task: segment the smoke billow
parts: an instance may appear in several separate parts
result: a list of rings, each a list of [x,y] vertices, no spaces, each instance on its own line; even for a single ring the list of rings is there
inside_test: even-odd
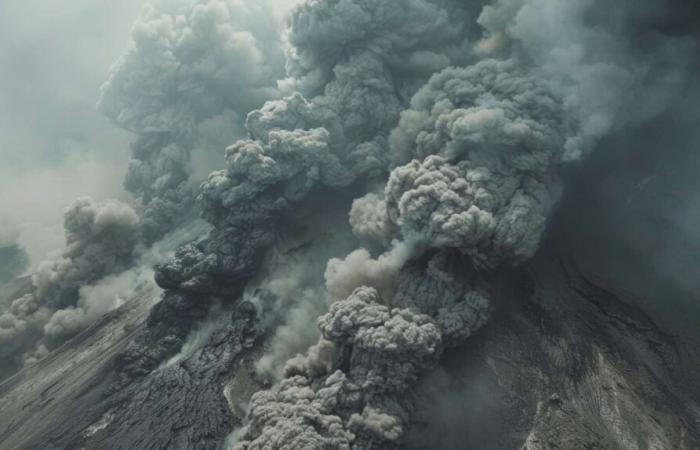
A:
[[[218,164],[211,155],[218,154],[229,143],[244,135],[243,124],[247,113],[267,100],[281,97],[275,81],[284,76],[284,53],[280,30],[281,15],[269,3],[204,0],[186,2],[164,0],[145,7],[133,28],[131,45],[113,67],[108,80],[103,86],[98,108],[118,126],[137,135],[123,186],[137,197],[138,204],[133,208],[115,200],[96,202],[86,198],[76,200],[65,213],[66,249],[52,253],[39,264],[33,279],[33,292],[21,300],[23,307],[12,308],[3,314],[2,336],[16,341],[12,349],[4,348],[3,354],[14,357],[39,341],[46,340],[39,345],[50,348],[77,333],[103,314],[117,306],[114,295],[107,295],[135,273],[126,270],[135,264],[139,273],[141,263],[154,263],[147,249],[175,228],[194,218],[195,185]]]
[[[393,280],[403,265],[408,261],[414,250],[412,246],[404,243],[396,243],[392,250],[381,255],[377,259],[373,259],[370,253],[364,248],[353,251],[344,259],[335,258],[328,261],[325,273],[326,287],[331,297],[336,300],[346,298],[359,286],[366,286],[375,288],[387,302],[392,296]]]
[[[298,89],[286,98],[269,102],[260,109],[249,113],[246,126],[252,140],[238,142],[227,150],[228,170],[211,175],[203,187],[202,197],[208,207],[216,200],[220,207],[229,208],[273,188],[282,192],[274,198],[295,202],[300,201],[317,185],[336,187],[348,186],[360,176],[382,172],[387,167],[387,132],[395,123],[402,108],[418,82],[434,70],[462,60],[463,24],[457,11],[452,18],[446,9],[421,0],[402,7],[379,2],[323,2],[301,5],[292,17],[287,39],[291,45],[287,50],[289,57],[287,65],[291,78],[280,84],[287,90]]]
[[[145,7],[140,18],[132,28],[132,42],[130,48],[114,66],[108,81],[103,85],[99,109],[119,126],[137,134],[125,184],[126,189],[141,201],[144,236],[147,242],[154,242],[190,215],[195,194],[191,177],[213,168],[211,153],[217,154],[232,140],[242,137],[242,126],[246,113],[267,100],[280,96],[275,82],[284,75],[283,56],[278,23],[267,4],[250,1],[241,2],[210,0],[185,3],[164,1]],[[196,162],[205,166],[193,168],[192,163],[193,154],[197,155]]]
[[[203,217],[216,227],[209,238],[178,253],[173,261],[160,268],[158,278],[160,285],[171,290],[212,292],[223,289],[238,289],[255,274],[265,252],[274,241],[279,221],[289,219],[308,196],[322,187],[345,188],[361,178],[375,176],[385,171],[388,164],[388,133],[417,84],[433,70],[463,60],[464,26],[461,9],[449,1],[449,8],[417,0],[404,9],[380,2],[363,2],[351,5],[322,2],[301,5],[295,10],[286,39],[289,43],[287,67],[291,76],[279,85],[286,92],[297,90],[282,99],[269,101],[261,108],[248,114],[246,124],[250,139],[237,142],[226,150],[227,169],[212,173],[202,186],[199,198]],[[358,33],[342,14],[347,5],[356,10],[351,20],[366,24],[370,31]],[[424,12],[435,21],[425,22]]]
[[[64,225],[66,233],[66,249],[53,254],[40,263],[32,279],[32,292],[13,301],[8,311],[3,314],[1,322],[3,356],[8,356],[45,338],[52,344],[61,342],[75,334],[96,318],[111,308],[109,296],[104,294],[105,285],[96,285],[105,277],[124,271],[133,261],[139,237],[139,218],[131,207],[115,200],[96,202],[87,197],[77,199],[67,209],[64,216]]]
[[[324,127],[329,132],[323,148],[336,153],[341,166],[352,174],[346,183],[339,175],[335,184],[323,183],[324,173],[310,157],[303,158],[321,184],[340,187],[363,176],[378,177],[389,169],[383,195],[374,190],[353,203],[349,221],[357,237],[389,250],[375,258],[364,248],[328,263],[325,288],[336,302],[317,320],[322,337],[307,353],[288,360],[284,379],[270,390],[252,396],[248,427],[235,448],[397,448],[412,416],[411,388],[424,372],[437,366],[443,347],[460,344],[487,322],[490,306],[480,273],[525,262],[537,251],[550,215],[561,193],[561,170],[591,152],[598,140],[615,129],[652,117],[667,108],[686,80],[685,63],[695,45],[690,39],[634,28],[664,7],[648,1],[639,10],[623,4],[609,17],[595,16],[596,1],[567,2],[504,0],[485,6],[475,21],[484,28],[482,39],[468,40],[466,14],[449,15],[465,24],[430,31],[430,25],[406,29],[418,13],[422,24],[440,23],[441,8],[455,8],[448,2],[412,2],[391,13],[392,3],[375,1],[309,2],[294,11],[290,33],[290,70],[295,88],[308,93],[321,83],[325,95],[306,101],[299,94],[269,104],[249,116],[248,127],[255,141],[275,140],[279,129]],[[286,201],[299,202],[303,196],[284,194],[308,191],[311,181],[307,174],[292,185],[273,180]],[[352,79],[346,79],[349,68],[331,47],[337,40],[363,37],[343,55],[352,66]],[[444,49],[463,49],[463,59],[428,56],[438,41]],[[390,78],[380,76],[397,69],[396,60],[434,62],[435,66],[405,67]],[[371,106],[361,85],[377,87],[372,99],[381,99],[381,105]],[[342,104],[317,112],[315,106],[328,104],[343,99]],[[381,42],[372,40],[381,22]],[[396,98],[381,88],[392,84]],[[636,45],[629,38],[634,34],[644,42]],[[341,94],[354,91],[352,100]],[[376,135],[370,145],[366,134]]]
[[[79,198],[66,210],[64,223],[67,248],[54,258],[46,260],[40,264],[32,280],[37,290],[36,295],[50,305],[63,306],[66,296],[70,297],[80,287],[95,281],[106,274],[126,268],[134,252],[138,239],[138,229],[139,219],[133,209],[127,205],[113,200],[96,202],[89,198]]]
[[[572,120],[578,122],[578,130],[567,137],[564,159],[570,161],[585,155],[596,143],[598,139],[623,126],[647,120],[665,110],[680,91],[688,77],[687,69],[696,48],[695,37],[665,32],[660,26],[677,12],[674,3],[647,0],[636,2],[619,2],[612,6],[596,0],[580,0],[564,3],[551,0],[499,0],[485,7],[477,20],[486,32],[483,42],[492,53],[509,51],[525,57],[539,76],[548,81],[552,88],[562,99]]]
[[[376,289],[369,287],[358,288],[346,299],[332,303],[329,312],[318,319],[322,339],[304,355],[290,359],[285,368],[285,377],[272,391],[255,394],[250,402],[249,427],[243,440],[238,443],[239,448],[283,448],[307,443],[312,448],[322,448],[329,442],[341,448],[389,448],[398,445],[410,420],[413,403],[406,387],[413,385],[423,373],[436,365],[444,348],[457,344],[484,325],[489,314],[488,300],[466,286],[450,283],[449,277],[436,267],[441,263],[435,259],[424,273],[418,268],[396,285],[395,300],[406,299],[421,291],[419,279],[427,286],[450,285],[448,289],[429,291],[434,294],[426,315],[412,302],[388,307]],[[320,422],[325,425],[318,427],[312,425]]]

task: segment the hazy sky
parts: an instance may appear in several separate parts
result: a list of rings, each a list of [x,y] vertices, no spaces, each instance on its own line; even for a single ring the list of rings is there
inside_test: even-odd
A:
[[[71,200],[80,195],[90,195],[97,198],[126,196],[121,186],[128,156],[130,137],[103,118],[95,109],[100,86],[107,76],[110,66],[128,44],[130,26],[145,0],[1,0],[0,5],[0,228],[11,222],[33,236],[24,236],[38,252],[61,241],[62,211]],[[39,232],[36,224],[50,227]]]

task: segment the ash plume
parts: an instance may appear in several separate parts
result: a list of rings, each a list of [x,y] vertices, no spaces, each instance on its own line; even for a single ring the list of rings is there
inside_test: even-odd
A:
[[[318,319],[322,339],[304,355],[290,359],[285,368],[285,378],[270,391],[254,394],[250,404],[248,430],[236,448],[285,448],[304,444],[317,449],[331,444],[341,448],[396,448],[410,423],[411,411],[415,407],[408,392],[424,372],[436,366],[444,348],[460,343],[484,325],[489,315],[489,304],[484,296],[450,279],[449,267],[439,268],[443,256],[436,256],[427,269],[416,268],[396,283],[394,299],[410,299],[426,287],[440,285],[443,289],[429,291],[432,297],[423,299],[431,305],[423,314],[415,303],[388,305],[375,288],[361,286],[347,298],[333,303],[329,312]]]
[[[113,68],[108,80],[103,86],[98,108],[117,125],[136,134],[125,184],[126,189],[141,201],[144,239],[153,243],[191,214],[197,180],[191,177],[214,168],[212,154],[217,155],[230,141],[243,137],[242,128],[246,113],[267,100],[280,96],[275,82],[284,75],[284,61],[278,23],[267,4],[251,1],[198,0],[189,2],[162,1],[145,7],[140,18],[133,27],[131,46]],[[193,153],[206,168],[192,166]]]
[[[585,19],[594,2],[504,1],[485,6],[476,21],[485,29],[483,37],[468,44],[473,52],[453,67],[435,68],[426,84],[417,90],[399,116],[380,154],[370,160],[381,161],[390,172],[382,196],[373,191],[353,203],[349,220],[358,237],[393,250],[374,258],[363,248],[343,259],[330,260],[326,274],[327,288],[335,302],[318,321],[321,338],[307,353],[288,360],[284,379],[270,390],[252,396],[248,427],[234,448],[306,448],[397,448],[412,418],[411,390],[421,375],[437,366],[442,348],[460,344],[487,322],[490,308],[488,293],[480,288],[482,272],[525,263],[537,250],[562,188],[560,174],[564,168],[592,151],[597,141],[612,130],[653,116],[666,109],[685,81],[684,62],[694,45],[688,39],[649,33],[643,48],[635,48],[625,37],[641,12],[622,9],[619,14],[592,24]],[[373,35],[373,20],[355,20],[369,3],[380,18],[390,2],[324,2],[309,2],[294,12],[290,43],[309,45],[294,39],[294,24],[313,23],[323,30],[322,22],[303,22],[341,5],[346,23],[358,27],[347,35]],[[304,47],[293,53],[290,66],[296,68],[298,54],[314,76],[292,71],[302,89],[315,81],[328,79],[333,52],[327,49],[322,59]],[[300,121],[284,118],[290,109],[278,103],[248,116],[252,136],[264,140],[258,120],[286,128]],[[390,110],[380,108],[382,118],[376,118],[359,103],[356,116],[374,119],[360,130],[386,129]],[[356,136],[353,121],[338,126],[326,125],[332,136]],[[355,70],[352,85],[377,79],[378,70]],[[408,79],[395,78],[395,92],[409,92],[421,78]],[[412,7],[421,4],[426,23],[432,23],[427,13],[445,2],[411,2]],[[325,88],[326,100],[344,74],[336,65],[333,80]],[[383,55],[388,66],[404,49],[399,44]],[[314,102],[304,103],[297,94],[294,111],[312,111]],[[448,262],[455,252],[470,261],[459,269]],[[410,242],[411,252],[397,260],[393,256],[396,248]],[[330,140],[330,148],[348,148],[346,139]],[[414,36],[403,42],[421,48],[420,40]],[[355,67],[376,67],[365,63],[354,61]],[[362,175],[365,164],[351,172]],[[635,114],[623,114],[630,107]],[[337,25],[343,32],[350,27]]]
[[[450,68],[436,75],[413,97],[411,108],[403,112],[398,126],[392,133],[392,157],[397,167],[392,170],[385,190],[386,218],[406,237],[411,237],[434,247],[458,248],[478,265],[486,268],[522,262],[534,254],[545,225],[547,215],[556,199],[555,165],[560,161],[567,130],[562,103],[536,78],[528,75],[513,61],[486,60],[464,69]]]
[[[465,13],[456,3],[448,2],[444,6],[422,1],[410,2],[405,9],[382,2],[369,1],[350,5],[357,13],[352,20],[366,23],[369,32],[358,33],[341,16],[347,5],[333,2],[319,2],[300,5],[294,12],[286,35],[289,77],[278,84],[287,96],[267,103],[247,116],[246,125],[249,139],[237,142],[226,150],[227,168],[211,174],[201,187],[199,202],[203,217],[215,227],[209,237],[178,252],[173,260],[158,268],[156,276],[161,287],[173,293],[172,299],[180,299],[180,293],[207,295],[240,293],[259,268],[281,229],[280,223],[299,221],[294,212],[303,208],[305,200],[326,188],[344,189],[385,172],[388,165],[388,137],[410,95],[431,71],[463,60],[465,21],[459,20]],[[193,299],[192,304],[201,304],[202,299]],[[427,13],[434,21],[424,22]]]
[[[128,278],[136,261],[149,260],[149,249],[170,232],[195,218],[194,197],[202,175],[217,167],[220,151],[229,143],[244,136],[244,121],[247,113],[267,100],[281,97],[275,81],[284,76],[284,54],[280,30],[281,17],[270,4],[250,1],[197,0],[185,2],[164,0],[146,6],[132,29],[132,43],[115,65],[103,87],[98,109],[120,127],[137,135],[123,186],[136,197],[137,203],[134,208],[113,200],[97,202],[87,199],[77,199],[65,215],[66,250],[51,255],[39,264],[34,276],[32,293],[20,303],[33,307],[12,308],[3,315],[2,336],[16,340],[16,345],[2,353],[14,358],[26,348],[42,340],[51,348],[77,333],[116,305],[113,297],[100,294],[101,289],[112,291],[116,280]]]
[[[136,246],[154,243],[197,208],[212,228],[208,235],[179,248],[171,259],[157,266],[154,279],[165,292],[143,327],[118,358],[117,389],[188,353],[187,342],[197,338],[197,322],[209,320],[212,306],[237,300],[257,308],[259,326],[269,339],[256,369],[277,382],[251,398],[244,430],[236,432],[235,449],[320,448],[399,448],[419,406],[413,391],[420,379],[439,366],[444,349],[461,345],[486,324],[492,312],[489,273],[524,263],[536,253],[563,188],[562,174],[592,152],[598,141],[619,128],[643,122],[665,110],[687,81],[686,64],[696,47],[694,40],[646,26],[656,14],[671,14],[659,0],[615,4],[607,16],[600,0],[500,0],[468,3],[455,0],[307,0],[294,7],[284,34],[271,4],[242,0],[199,0],[185,4],[164,2],[147,8],[133,30],[133,44],[117,64],[103,90],[99,108],[118,125],[137,134],[125,184],[138,200],[138,212],[111,205],[108,220],[122,224],[98,239],[91,234],[96,218],[66,220],[70,248],[38,272],[35,293],[13,301],[11,313],[0,317],[0,337],[19,343],[21,334],[41,333],[47,337],[27,358],[39,357],[56,340],[66,338],[109,302],[82,303],[81,295],[103,297],[86,286],[117,275],[133,259]],[[223,167],[200,180],[214,159],[208,153],[226,145]],[[309,273],[281,270],[276,258],[292,264],[297,253]],[[326,226],[336,236],[298,241],[299,234],[314,234]],[[318,330],[296,333],[316,314]],[[342,228],[332,220],[340,209],[346,223]],[[323,250],[333,238],[348,244]],[[282,343],[289,333],[300,339]]]

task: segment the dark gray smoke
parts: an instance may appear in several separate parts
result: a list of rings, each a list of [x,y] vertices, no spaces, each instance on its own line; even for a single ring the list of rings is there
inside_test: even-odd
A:
[[[623,6],[611,17],[589,19],[596,2],[502,1],[484,7],[477,19],[485,35],[469,45],[466,32],[459,44],[471,49],[459,63],[468,65],[438,70],[413,96],[394,127],[388,98],[370,112],[355,97],[332,110],[344,110],[357,105],[355,118],[372,118],[359,132],[393,129],[386,144],[369,161],[381,161],[391,170],[382,195],[375,190],[354,203],[349,219],[357,236],[390,250],[375,259],[364,248],[329,262],[326,277],[328,292],[335,301],[318,321],[322,338],[306,355],[289,360],[283,381],[270,391],[254,395],[250,407],[250,424],[236,448],[392,448],[398,446],[411,420],[411,388],[423,372],[436,367],[443,346],[460,344],[487,321],[489,302],[476,286],[465,282],[465,268],[451,273],[448,254],[455,251],[467,257],[477,272],[520,264],[535,254],[562,188],[559,174],[562,169],[590,153],[600,138],[616,129],[654,117],[669,106],[686,81],[685,64],[695,45],[691,40],[648,32],[640,49],[628,39],[641,15],[657,13],[663,7],[649,2],[641,10]],[[387,19],[388,2],[341,2],[321,1],[306,4],[295,11],[289,41],[302,47],[293,52],[290,67],[297,68],[296,55],[306,56],[300,77],[299,88],[307,86],[309,73],[327,82],[324,96],[305,103],[298,93],[284,103],[270,104],[248,118],[252,137],[263,142],[278,136],[265,121],[277,129],[308,127],[311,134],[322,123],[331,139],[313,139],[319,149],[345,149],[338,159],[356,179],[368,165],[354,166],[353,153],[356,122],[344,121],[338,126],[312,115],[314,104],[331,100],[337,84],[344,82],[344,65],[326,69],[334,50],[326,49],[323,58],[308,53],[308,42],[293,39],[299,24],[324,30],[333,23],[332,17],[344,17],[340,35],[363,36],[352,48],[350,59],[372,40],[375,18],[385,21],[382,31],[390,36],[406,31],[392,21],[417,7],[430,25],[429,12],[451,6],[445,2],[413,2]],[[323,182],[328,170],[306,157],[318,181],[286,172],[299,180],[276,185],[286,201],[299,201],[314,182],[343,187],[343,172],[338,171],[333,183]],[[376,56],[355,60],[351,86],[382,80]],[[384,48],[378,45],[385,71],[407,49],[399,44]],[[394,92],[409,92],[421,78],[393,77]],[[416,50],[434,38],[430,33],[402,40]],[[411,268],[428,252],[439,252],[422,271]],[[321,15],[335,8],[344,8],[335,15]],[[328,37],[315,45],[327,46]],[[297,119],[287,118],[291,108]]]
[[[284,76],[282,49],[278,22],[267,4],[253,1],[231,2],[214,0],[185,2],[164,0],[144,9],[140,18],[133,27],[131,46],[113,68],[109,78],[102,88],[99,110],[119,126],[136,133],[138,137],[133,145],[125,187],[139,199],[142,207],[143,232],[146,242],[154,242],[191,214],[196,185],[202,173],[217,166],[220,150],[233,140],[243,137],[242,126],[247,112],[268,100],[280,96],[275,82]]]
[[[199,198],[203,217],[216,227],[208,239],[181,250],[173,261],[161,267],[157,274],[158,283],[167,290],[195,293],[239,292],[258,271],[267,251],[284,228],[281,224],[298,222],[306,200],[325,189],[342,189],[384,173],[388,166],[388,135],[413,91],[435,70],[464,60],[465,25],[463,9],[448,1],[445,7],[424,2],[412,2],[407,9],[380,3],[382,10],[375,11],[374,2],[360,6],[351,21],[341,18],[346,5],[323,3],[301,5],[291,19],[286,39],[291,44],[286,50],[290,77],[279,84],[283,92],[293,92],[281,99],[271,101],[247,116],[246,126],[250,139],[237,142],[226,150],[227,169],[212,173],[202,186]],[[372,32],[357,33],[356,26],[365,22]],[[429,14],[433,21],[424,23],[424,14]]]
[[[17,300],[2,316],[2,340],[14,343],[3,347],[3,355],[15,358],[29,347],[42,348],[37,356],[80,331],[103,314],[119,305],[113,294],[129,283],[140,284],[144,272],[139,268],[127,271],[135,262],[151,264],[154,257],[147,249],[177,226],[193,220],[196,186],[219,162],[221,150],[229,143],[244,136],[243,124],[247,113],[267,100],[280,97],[277,80],[284,77],[284,54],[280,30],[281,15],[267,3],[253,2],[163,0],[145,7],[132,30],[132,42],[122,57],[118,60],[102,90],[98,108],[116,124],[136,135],[124,185],[136,197],[138,204],[133,208],[116,201],[95,202],[80,198],[67,211],[65,217],[66,250],[53,254],[40,263],[33,280],[32,292]]]

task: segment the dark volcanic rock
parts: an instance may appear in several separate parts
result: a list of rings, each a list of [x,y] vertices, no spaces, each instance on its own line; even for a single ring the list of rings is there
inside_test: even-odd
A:
[[[113,388],[120,388],[131,383],[136,379],[147,375],[164,361],[178,352],[184,343],[188,335],[196,325],[198,321],[206,318],[210,305],[210,299],[206,297],[179,294],[175,292],[166,292],[161,301],[152,308],[144,326],[137,333],[126,348],[116,358],[116,379]]]
[[[272,229],[263,226],[256,228],[251,225],[251,229],[244,232],[233,230],[216,231],[208,238],[197,243],[189,244],[179,249],[170,261],[156,268],[156,282],[164,289],[199,294],[219,294],[232,291],[240,290],[242,284],[255,274],[265,250],[272,244],[274,237]]]
[[[218,449],[237,421],[224,394],[225,384],[240,365],[247,350],[251,349],[256,339],[255,312],[251,305],[243,303],[230,314],[231,319],[219,322],[219,326],[205,334],[201,347],[189,349],[140,377],[124,379],[115,378],[115,372],[120,373],[123,356],[117,356],[131,338],[142,330],[114,332],[133,327],[133,320],[144,319],[143,310],[135,315],[136,304],[121,310],[77,337],[64,349],[59,350],[38,365],[27,370],[0,386],[2,412],[0,448],[96,449]],[[43,373],[60,364],[76,365],[75,370],[64,370],[61,375],[47,381],[41,379]],[[83,358],[89,362],[89,368],[78,365]]]
[[[572,262],[563,260],[553,247],[548,247],[523,271],[496,280],[498,312],[487,327],[464,346],[446,353],[442,370],[427,378],[419,390],[419,420],[406,448],[461,449],[465,448],[494,449],[635,449],[647,447],[695,449],[700,445],[700,418],[697,414],[700,388],[694,376],[699,364],[687,343],[662,331],[652,320],[620,294],[616,295],[587,279]]]
[[[130,449],[162,448],[167,449],[218,449],[225,438],[234,427],[234,417],[224,395],[224,385],[240,361],[244,350],[252,348],[256,337],[254,320],[256,312],[249,304],[242,304],[233,312],[230,323],[212,333],[205,345],[190,355],[184,355],[181,361],[174,361],[158,368],[141,381],[130,384],[106,400],[108,407],[102,416],[105,426],[101,429],[101,423],[94,424],[82,432],[79,439],[66,447],[79,446],[90,448]]]

